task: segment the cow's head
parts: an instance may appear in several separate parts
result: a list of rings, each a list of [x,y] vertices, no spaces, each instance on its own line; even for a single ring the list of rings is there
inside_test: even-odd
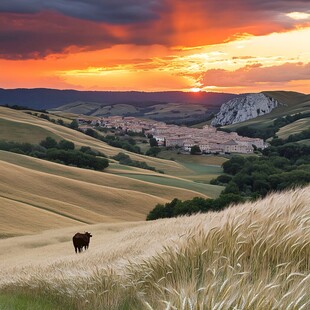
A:
[[[87,232],[84,234],[87,235],[89,238],[92,237],[91,233]]]

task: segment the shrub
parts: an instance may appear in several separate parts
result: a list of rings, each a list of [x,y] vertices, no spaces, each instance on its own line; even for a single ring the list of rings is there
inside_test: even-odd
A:
[[[40,145],[33,145],[29,143],[20,143],[12,142],[0,141],[0,149],[43,159],[67,165],[70,165],[82,168],[93,169],[98,170],[102,170],[109,166],[109,161],[105,158],[101,158],[105,155],[98,152],[101,157],[97,157],[94,150],[93,154],[91,149],[86,147],[84,148],[85,152],[74,150],[74,145],[71,141],[62,140],[58,145],[55,140],[48,136],[45,140],[41,141]]]
[[[66,140],[62,140],[58,143],[58,147],[59,149],[68,150],[74,150],[75,148],[75,146],[73,142]]]
[[[193,155],[200,154],[201,152],[201,150],[199,146],[197,145],[195,145],[192,147],[191,148],[190,154]]]
[[[45,148],[48,149],[52,148],[56,148],[58,145],[56,140],[51,137],[47,137],[44,141],[43,139],[39,144]]]

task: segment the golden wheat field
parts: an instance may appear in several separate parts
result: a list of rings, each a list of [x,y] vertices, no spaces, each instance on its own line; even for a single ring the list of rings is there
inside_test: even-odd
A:
[[[159,220],[152,222],[137,222],[118,224],[81,225],[74,227],[46,231],[36,235],[16,237],[0,240],[0,279],[1,293],[10,296],[21,294],[29,296],[34,300],[53,300],[59,309],[232,309],[310,309],[310,187],[280,193],[273,194],[260,201],[233,206],[219,213],[198,214],[193,216]],[[74,254],[71,237],[78,230],[91,231],[93,235],[89,250],[80,254]]]
[[[77,148],[84,146],[88,146],[109,156],[113,156],[121,152],[128,154],[134,160],[146,162],[148,165],[164,172],[166,174],[159,174],[152,171],[138,168],[115,164],[104,171],[113,174],[118,174],[123,177],[127,177],[123,183],[128,182],[130,183],[129,179],[141,178],[138,175],[146,174],[150,176],[158,176],[147,180],[154,185],[159,184],[173,187],[177,187],[196,192],[200,195],[206,195],[212,197],[217,197],[224,187],[207,184],[202,184],[200,179],[205,183],[212,178],[218,176],[218,170],[216,175],[209,173],[200,177],[199,182],[195,182],[193,175],[197,173],[190,168],[184,163],[163,159],[151,157],[140,154],[132,153],[109,145],[101,141],[69,128],[55,124],[44,119],[33,116],[23,112],[0,107],[0,140],[20,142],[25,142],[37,144],[48,136],[50,136],[57,140],[65,139],[73,142]],[[132,173],[127,175],[121,175],[125,172]],[[6,161],[10,161],[10,156],[7,156]],[[110,159],[111,163],[114,160]]]
[[[64,227],[86,223],[90,224],[102,222],[107,223],[144,220],[148,212],[158,203],[168,202],[174,198],[189,199],[196,196],[207,197],[197,192],[164,185],[151,183],[106,173],[66,166],[10,152],[0,151],[0,167],[1,171],[0,186],[0,235],[6,236],[32,233],[48,229]]]

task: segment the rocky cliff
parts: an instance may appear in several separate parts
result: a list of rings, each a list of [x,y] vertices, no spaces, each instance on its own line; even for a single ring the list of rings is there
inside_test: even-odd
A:
[[[230,100],[222,105],[220,111],[212,121],[211,126],[222,126],[241,122],[269,113],[276,107],[280,105],[280,103],[274,99],[266,96],[262,92],[257,94],[248,94],[239,96]]]

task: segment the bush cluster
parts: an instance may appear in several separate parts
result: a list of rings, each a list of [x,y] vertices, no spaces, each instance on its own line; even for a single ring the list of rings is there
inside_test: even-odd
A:
[[[200,197],[196,197],[190,200],[182,201],[176,198],[169,202],[165,204],[157,204],[154,209],[149,212],[146,219],[149,220],[153,220],[161,218],[169,218],[178,216],[183,215],[191,215],[200,212],[218,211],[224,208],[233,203],[238,203],[243,202],[246,200],[239,195],[233,194],[224,194],[215,199],[205,199]]]
[[[73,142],[65,140],[62,140],[58,142],[54,139],[50,137],[45,138],[47,139],[41,141],[39,145],[35,145],[28,143],[20,143],[14,142],[0,141],[0,149],[3,150],[26,155],[42,159],[59,163],[66,165],[76,166],[82,168],[98,170],[100,171],[108,167],[109,163],[104,154],[91,149],[92,148],[83,146],[77,151]]]
[[[99,134],[98,133],[98,132],[90,128],[88,128],[85,133],[86,134],[90,136],[100,140],[114,147],[121,148],[128,151],[140,154],[142,152],[141,151],[140,147],[136,145],[136,141],[132,138],[121,139],[119,136],[111,135],[103,136]]]
[[[145,152],[145,155],[154,157],[158,157],[156,156],[161,152],[161,148],[157,146],[154,146],[147,150],[146,154]]]
[[[227,185],[223,193],[232,193],[251,198],[264,197],[268,192],[276,190],[282,190],[288,188],[305,185],[310,182],[310,146],[288,141],[296,141],[300,139],[310,138],[310,130],[306,130],[298,134],[294,135],[285,140],[279,139],[275,139],[271,146],[263,150],[261,157],[250,157],[246,158],[241,156],[234,156],[229,160],[223,164],[223,169],[226,175],[222,175],[211,181],[211,184],[222,185]]]
[[[164,173],[163,171],[159,170],[158,170],[154,167],[150,166],[145,162],[132,160],[129,155],[121,152],[111,158],[116,159],[119,163],[124,165],[136,167],[153,171],[156,171],[160,173]]]

